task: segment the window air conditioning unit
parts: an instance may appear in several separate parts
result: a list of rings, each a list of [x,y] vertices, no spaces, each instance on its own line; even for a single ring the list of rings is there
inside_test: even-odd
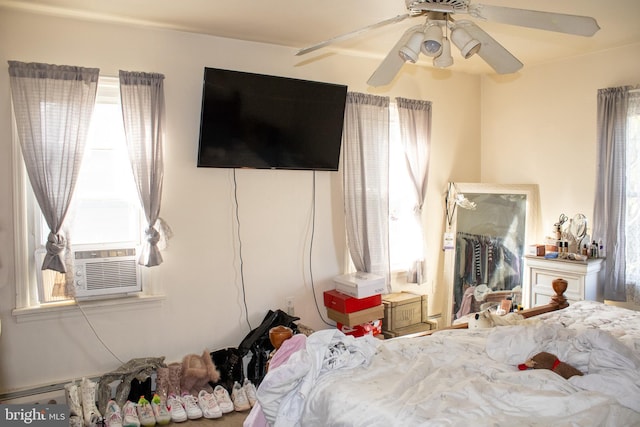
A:
[[[75,287],[76,298],[80,299],[138,292],[142,290],[140,270],[137,263],[138,257],[138,250],[134,247],[118,247],[114,248],[79,246],[72,248],[72,254],[74,258],[74,274],[73,279]],[[67,299],[60,294],[63,283],[57,283],[57,287],[55,282],[64,282],[64,277],[49,270],[40,270],[45,253],[45,249],[39,249],[36,253],[36,267],[39,272],[37,276],[41,303]]]
[[[140,272],[138,265],[138,255],[136,247],[127,247],[108,249],[79,247],[73,249],[74,265],[74,279],[76,298],[85,298],[117,294],[124,294],[142,291]]]

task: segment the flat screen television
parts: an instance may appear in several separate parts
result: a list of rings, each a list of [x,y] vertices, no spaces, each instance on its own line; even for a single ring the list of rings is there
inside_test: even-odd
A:
[[[197,167],[309,170],[338,171],[347,87],[342,85],[205,67],[204,74],[200,133]]]

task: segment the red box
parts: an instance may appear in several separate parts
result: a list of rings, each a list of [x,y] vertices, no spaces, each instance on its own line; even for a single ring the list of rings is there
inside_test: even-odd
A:
[[[335,290],[324,291],[324,305],[328,308],[343,313],[350,313],[378,306],[382,303],[382,294],[376,294],[369,297],[359,299],[342,293],[334,289]]]
[[[382,324],[381,320],[376,320],[368,322],[362,324],[351,327],[338,322],[336,326],[338,330],[342,331],[344,334],[359,337],[366,335],[370,335],[374,336],[382,333]]]

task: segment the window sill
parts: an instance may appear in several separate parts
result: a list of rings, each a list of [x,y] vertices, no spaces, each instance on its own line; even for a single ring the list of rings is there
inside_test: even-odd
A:
[[[103,312],[111,313],[117,311],[123,311],[132,308],[150,307],[154,305],[161,305],[165,298],[165,295],[134,295],[125,297],[106,299],[80,301],[80,308],[96,313]],[[75,317],[81,314],[76,301],[66,301],[58,303],[52,303],[35,307],[13,309],[12,313],[17,323],[36,321],[43,321],[64,318],[68,318]]]
[[[392,285],[404,285],[408,284],[407,279],[408,279],[408,275],[406,270],[392,270],[390,276],[390,278]]]

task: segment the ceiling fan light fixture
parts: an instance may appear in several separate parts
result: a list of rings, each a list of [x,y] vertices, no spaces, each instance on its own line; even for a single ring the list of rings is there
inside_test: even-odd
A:
[[[477,53],[481,47],[481,43],[477,40],[472,37],[466,30],[460,27],[457,27],[452,30],[451,35],[451,40],[456,46],[460,51],[462,56],[467,59]]]
[[[421,52],[427,56],[434,57],[438,56],[442,50],[442,31],[440,27],[437,23],[432,23],[427,26],[424,33],[424,39],[421,45]]]
[[[421,46],[424,39],[424,34],[422,31],[418,31],[411,35],[411,36],[405,45],[400,48],[398,52],[399,56],[405,61],[408,61],[414,63],[417,61],[420,51]]]
[[[451,54],[451,45],[449,40],[445,36],[442,39],[442,47],[441,54],[433,59],[433,63],[435,67],[440,68],[445,68],[451,66],[453,63],[453,58]]]
[[[601,29],[596,20],[588,16],[523,9],[506,6],[475,4],[476,0],[404,0],[407,12],[331,38],[299,50],[294,54],[303,55],[332,44],[358,36],[368,31],[423,15],[426,19],[422,25],[415,25],[405,30],[367,81],[370,86],[377,87],[391,84],[406,61],[416,63],[421,52],[426,56],[431,56],[435,67],[446,67],[452,64],[452,59],[449,53],[443,51],[452,47],[443,45],[451,41],[466,59],[477,53],[497,74],[508,74],[515,73],[523,67],[523,63],[473,21],[458,20],[452,17],[459,14],[467,15],[483,22],[493,22],[534,29],[581,36],[592,36]],[[441,39],[443,31],[446,39]]]

